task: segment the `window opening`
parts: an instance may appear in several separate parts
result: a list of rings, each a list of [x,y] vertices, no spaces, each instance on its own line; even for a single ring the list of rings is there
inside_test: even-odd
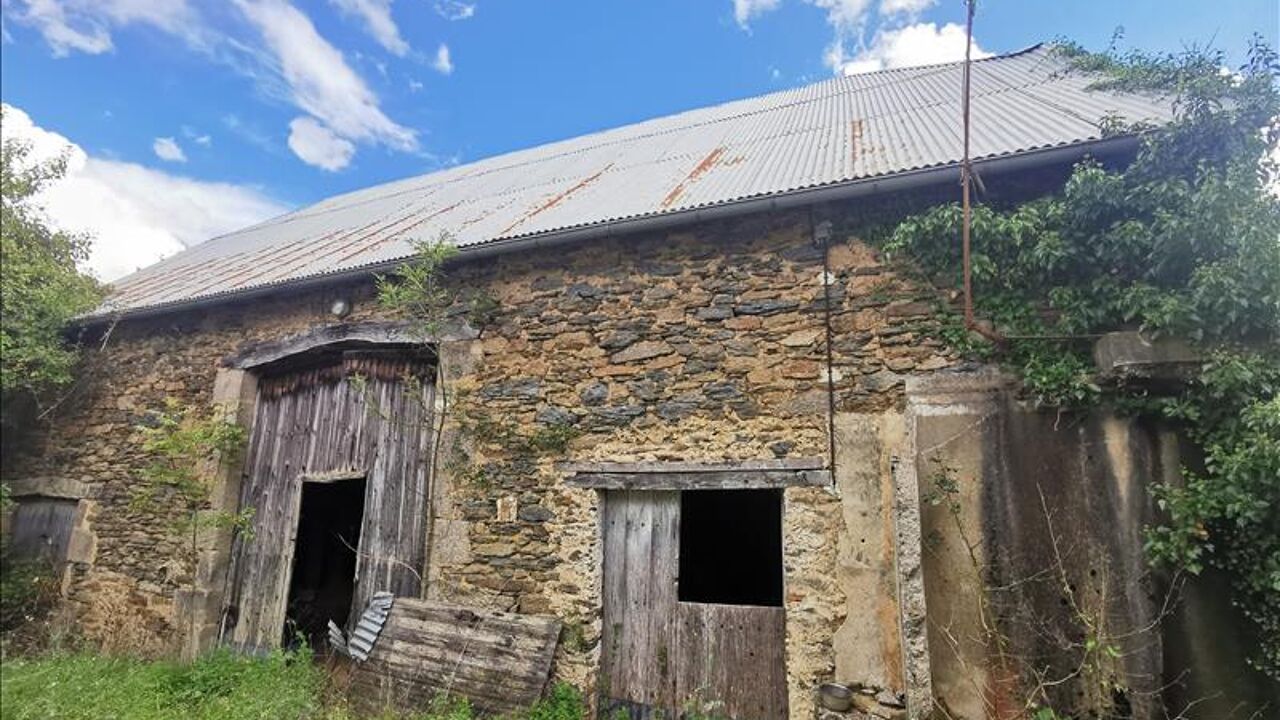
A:
[[[781,508],[782,489],[760,490],[702,490],[681,492],[679,576],[679,601],[690,602],[781,607],[783,586]]]

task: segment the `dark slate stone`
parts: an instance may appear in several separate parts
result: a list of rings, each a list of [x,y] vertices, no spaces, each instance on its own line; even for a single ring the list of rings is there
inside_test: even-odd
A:
[[[621,426],[627,425],[645,413],[644,407],[637,405],[622,405],[597,408],[593,410],[593,415],[598,422],[608,425]]]
[[[557,426],[571,425],[578,421],[578,417],[573,413],[563,408],[551,406],[545,406],[537,411],[535,417],[535,421],[546,425]]]
[[[523,506],[519,508],[517,515],[519,519],[526,522],[541,523],[551,520],[555,517],[555,513],[543,506],[534,504]]]
[[[658,399],[669,380],[667,373],[661,370],[657,370],[648,373],[628,383],[627,386],[632,395],[643,402],[652,402]]]
[[[609,393],[608,386],[601,382],[595,382],[583,389],[579,396],[583,404],[589,406],[598,406],[604,403],[608,399]]]
[[[705,360],[694,358],[687,361],[683,369],[685,373],[694,374],[718,371],[720,367],[720,363],[712,360]]]
[[[795,443],[791,441],[787,441],[777,441],[768,445],[769,449],[773,452],[775,456],[781,458],[786,456],[795,448]]]
[[[717,382],[706,385],[702,389],[702,394],[709,399],[713,401],[720,402],[735,401],[743,398],[743,394],[739,388],[733,383],[729,382]]]
[[[732,310],[727,307],[714,307],[709,307],[699,308],[695,313],[695,317],[703,321],[714,320],[721,320],[729,318],[733,316]]]
[[[735,295],[740,289],[735,286],[732,288],[733,292],[725,292],[719,293],[713,296],[711,303],[714,306],[730,306],[734,303]]]
[[[594,298],[600,296],[603,292],[601,289],[586,283],[575,283],[567,288],[566,293],[568,296],[576,298]]]
[[[735,313],[739,315],[771,315],[795,309],[800,305],[796,300],[781,300],[773,299],[744,302],[734,306]]]
[[[639,338],[638,333],[627,331],[620,331],[614,333],[600,343],[600,347],[610,351],[614,351],[622,349],[636,342]]]
[[[685,393],[667,402],[661,403],[656,407],[655,412],[660,418],[669,421],[680,420],[694,413],[701,403],[701,397],[694,393]]]
[[[479,393],[484,397],[490,399],[506,398],[523,399],[533,399],[539,396],[541,388],[541,382],[534,378],[519,378],[485,387]]]
[[[894,387],[904,382],[904,376],[891,371],[883,369],[864,376],[860,379],[860,384],[862,388],[872,392],[881,392]]]

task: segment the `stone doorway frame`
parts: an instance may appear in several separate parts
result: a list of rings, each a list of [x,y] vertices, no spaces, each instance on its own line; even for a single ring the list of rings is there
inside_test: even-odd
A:
[[[235,352],[219,360],[209,403],[222,418],[249,430],[255,415],[259,374],[263,367],[288,358],[336,345],[351,343],[366,346],[432,347],[442,350],[449,344],[475,340],[479,333],[462,319],[445,323],[436,333],[426,333],[420,325],[404,321],[363,321],[317,325],[304,332],[275,339],[245,343]],[[222,636],[234,534],[231,528],[205,527],[199,536],[193,586],[175,591],[175,619],[179,628],[181,652],[184,658],[193,658],[215,646]],[[245,447],[236,452],[211,456],[202,470],[213,479],[209,513],[234,512],[238,509],[245,458]]]

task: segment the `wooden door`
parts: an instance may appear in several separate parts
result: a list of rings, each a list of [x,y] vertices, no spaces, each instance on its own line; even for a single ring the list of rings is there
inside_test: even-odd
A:
[[[375,362],[347,359],[334,365],[295,373],[280,374],[261,380],[241,491],[241,509],[252,508],[251,533],[238,537],[233,548],[229,633],[223,635],[233,646],[253,650],[278,646],[283,632],[303,481],[358,476],[367,478],[352,614],[358,616],[373,593],[384,590],[403,596],[420,596],[425,569],[430,463],[432,385],[426,375],[428,368],[411,361],[382,360]],[[341,624],[350,618],[333,618]]]
[[[67,547],[74,525],[78,501],[67,499],[39,496],[24,496],[16,500],[10,520],[9,548],[13,557],[45,563],[54,567],[60,567],[66,558]]]
[[[650,718],[655,711],[668,711],[675,706],[675,682],[674,669],[675,625],[672,621],[677,600],[679,492],[608,491],[603,506],[603,628],[601,670],[602,718],[621,708],[633,719]]]
[[[784,608],[680,601],[679,572],[681,491],[605,491],[602,512],[603,534],[603,616],[599,716],[612,720],[620,711],[633,720],[682,717],[689,709],[732,720],[781,720],[787,717]]]

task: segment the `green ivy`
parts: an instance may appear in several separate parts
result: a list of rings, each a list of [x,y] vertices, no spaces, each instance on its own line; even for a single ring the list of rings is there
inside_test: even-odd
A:
[[[1159,127],[1129,125],[1105,117],[1106,133],[1138,133],[1141,146],[1131,163],[1115,169],[1087,159],[1076,166],[1060,192],[1019,203],[977,203],[972,212],[972,277],[977,312],[1009,340],[998,347],[970,336],[956,316],[941,320],[939,334],[958,350],[1005,363],[1019,373],[1030,396],[1045,407],[1088,407],[1102,401],[1177,422],[1204,453],[1203,468],[1184,471],[1184,483],[1152,488],[1166,519],[1147,533],[1151,559],[1197,573],[1213,566],[1232,578],[1233,600],[1258,627],[1261,649],[1253,662],[1271,676],[1280,678],[1280,398],[1280,173],[1270,155],[1280,139],[1280,67],[1275,52],[1256,39],[1238,73],[1224,73],[1225,58],[1218,52],[1091,54],[1072,46],[1060,46],[1075,72],[1092,73],[1095,87],[1155,94],[1173,100],[1175,121]],[[1088,350],[1096,334],[1124,329],[1185,338],[1207,353],[1203,368],[1179,397],[1152,397],[1125,386],[1099,386]],[[873,233],[888,254],[908,258],[928,276],[959,286],[961,211],[957,204],[937,206]]]
[[[139,510],[156,511],[163,507],[180,509],[172,528],[175,534],[191,536],[191,552],[194,557],[198,529],[204,527],[231,527],[247,536],[254,508],[246,508],[237,513],[209,510],[215,486],[208,464],[218,455],[238,452],[246,439],[243,427],[224,419],[217,408],[201,410],[167,397],[163,409],[150,411],[145,422],[137,426],[142,449],[149,459],[141,474],[141,481],[133,490],[133,506]]]

